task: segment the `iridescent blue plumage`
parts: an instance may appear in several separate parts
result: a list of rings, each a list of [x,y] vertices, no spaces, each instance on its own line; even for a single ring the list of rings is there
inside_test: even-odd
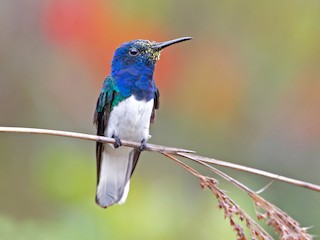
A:
[[[159,52],[150,51],[151,46],[152,42],[145,40],[135,40],[124,44],[119,48],[115,52],[114,57],[112,63],[112,69],[111,76],[117,79],[117,85],[122,96],[126,98],[133,94],[137,100],[144,100],[148,101],[152,99],[156,88],[153,76],[155,65]],[[137,50],[137,55],[130,54],[130,50]]]
[[[146,147],[146,141],[150,138],[149,131],[150,123],[155,119],[155,110],[159,108],[159,92],[155,84],[153,77],[156,62],[159,58],[161,49],[176,43],[191,39],[192,38],[181,38],[161,43],[151,42],[147,40],[136,40],[125,43],[116,50],[113,58],[111,75],[105,79],[97,104],[94,118],[94,122],[97,127],[97,134],[102,136],[113,137],[115,140],[114,148],[106,144],[96,143],[97,173],[97,187],[96,202],[102,207],[107,207],[117,203],[123,203],[126,199],[129,189],[130,178],[136,166],[140,153]],[[141,142],[141,148],[136,148],[123,147],[116,149],[121,145],[121,139]]]

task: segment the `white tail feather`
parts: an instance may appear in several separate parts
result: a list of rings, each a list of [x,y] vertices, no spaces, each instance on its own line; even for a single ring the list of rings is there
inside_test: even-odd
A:
[[[125,201],[128,195],[130,183],[130,178],[133,165],[131,158],[133,154],[131,154],[132,148],[125,147],[121,147],[118,149],[114,149],[107,145],[106,145],[103,153],[102,154],[101,162],[100,177],[99,182],[97,187],[96,200],[98,204],[102,207],[108,207],[115,204],[123,204]]]
[[[125,186],[123,194],[119,202],[117,203],[120,205],[124,204],[128,196],[129,192],[130,184],[130,179]]]

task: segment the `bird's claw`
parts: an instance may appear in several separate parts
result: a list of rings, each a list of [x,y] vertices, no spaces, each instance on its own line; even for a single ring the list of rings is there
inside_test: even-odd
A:
[[[111,137],[114,138],[115,141],[114,146],[116,148],[120,147],[121,145],[122,147],[122,143],[119,137],[114,135]]]
[[[141,142],[141,144],[139,148],[139,151],[144,151],[146,148],[147,143],[145,139],[144,138]]]

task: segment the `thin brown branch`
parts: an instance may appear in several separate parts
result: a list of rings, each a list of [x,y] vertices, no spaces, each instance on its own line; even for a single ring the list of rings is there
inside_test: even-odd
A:
[[[220,209],[224,209],[225,218],[229,219],[231,225],[237,234],[237,239],[242,240],[246,238],[242,227],[233,220],[236,215],[241,221],[245,221],[247,227],[250,231],[250,237],[256,239],[272,239],[271,236],[244,211],[224,192],[218,188],[218,181],[213,178],[202,175],[196,170],[178,159],[179,156],[196,162],[208,168],[213,172],[236,186],[248,194],[255,204],[257,216],[259,220],[263,219],[280,235],[281,239],[289,240],[293,239],[306,240],[312,239],[312,236],[307,233],[305,228],[301,228],[298,222],[296,221],[287,214],[260,196],[255,192],[240,182],[221,171],[213,167],[212,165],[222,166],[256,174],[280,181],[303,187],[320,192],[320,186],[314,184],[285,177],[260,170],[218,160],[197,155],[193,151],[182,149],[150,144],[147,144],[146,150],[151,151],[158,152],[173,160],[199,179],[203,188],[209,188],[215,195],[218,201]],[[6,127],[0,127],[0,132],[7,133],[20,133],[41,134],[74,138],[113,144],[115,139],[105,137],[80,133],[51,130],[28,128]],[[140,143],[130,141],[122,140],[123,146],[136,147],[140,147]]]
[[[112,143],[112,144],[116,141],[112,138],[104,137],[100,136],[81,133],[72,132],[56,130],[41,129],[35,128],[12,127],[0,127],[0,132],[7,133],[19,133],[38,134],[56,136],[66,137],[92,141],[106,143]],[[146,148],[145,150],[149,151],[162,152],[173,153],[180,152],[191,153],[195,151],[183,149],[163,146],[152,144],[147,144]],[[141,143],[139,143],[131,141],[123,140],[121,138],[121,141],[124,146],[133,147],[140,147]]]
[[[262,176],[276,180],[299,186],[305,188],[320,192],[320,186],[315,184],[290,178],[276,174],[261,170],[233,163],[223,161],[205,157],[199,156],[194,154],[184,153],[177,153],[177,155],[193,160],[196,160],[202,162],[213,164],[219,166],[230,168],[247,172]]]
[[[204,157],[194,154],[194,151],[190,150],[183,149],[164,146],[152,144],[147,144],[146,149],[144,150],[165,153],[169,153],[184,157],[193,160],[197,160],[201,162],[207,163],[230,168],[243,171],[270,178],[279,181],[285,182],[291,184],[309,189],[315,191],[320,192],[320,186],[315,184],[294,179],[275,174],[261,170],[248,167],[240,165],[211,158]],[[0,132],[7,133],[19,133],[40,134],[67,137],[80,139],[100,142],[107,143],[114,143],[114,139],[100,136],[81,133],[63,131],[42,129],[31,128],[11,127],[0,127]],[[134,147],[138,147],[142,144],[140,143],[130,141],[122,140],[122,144],[125,146]]]

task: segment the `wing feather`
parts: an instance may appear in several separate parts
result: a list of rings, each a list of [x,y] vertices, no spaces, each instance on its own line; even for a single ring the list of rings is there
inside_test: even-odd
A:
[[[152,112],[150,120],[151,123],[154,123],[155,121],[156,114],[156,110],[159,109],[160,105],[160,93],[158,89],[156,87],[156,90],[154,94],[154,103]]]
[[[97,129],[97,135],[102,136],[104,136],[105,131],[108,125],[108,122],[109,118],[116,92],[114,88],[114,84],[112,84],[112,81],[116,81],[113,78],[109,77],[107,77],[103,85],[102,90],[97,101],[96,110],[94,116],[94,124],[96,125]],[[100,174],[101,162],[102,154],[104,150],[104,144],[97,141],[96,146],[96,150],[97,172],[97,185],[99,182]]]

